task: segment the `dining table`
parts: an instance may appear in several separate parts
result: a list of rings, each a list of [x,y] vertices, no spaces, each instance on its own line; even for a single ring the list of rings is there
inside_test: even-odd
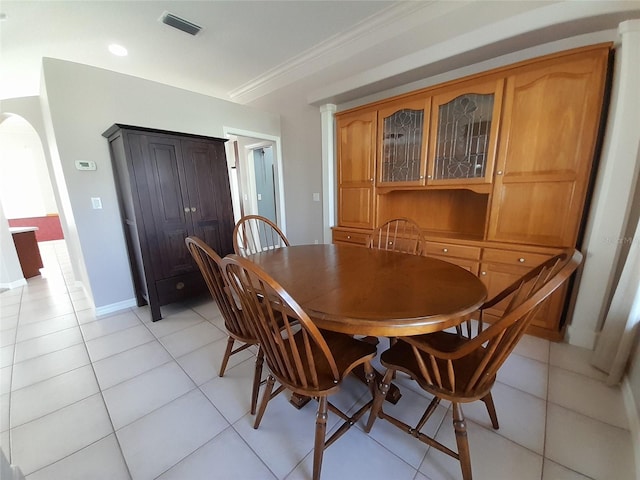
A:
[[[276,280],[305,311],[319,328],[347,334],[396,337],[431,333],[455,326],[468,319],[486,300],[487,289],[479,278],[461,267],[439,259],[385,250],[338,244],[293,245],[274,249],[247,256]]]
[[[469,319],[488,297],[486,287],[479,278],[461,267],[445,261],[429,257],[343,244],[314,244],[289,246],[260,252],[247,257],[275,279],[305,311],[319,328],[342,333],[370,337],[399,337],[431,333],[453,327]],[[395,403],[401,394],[395,389],[388,398]]]

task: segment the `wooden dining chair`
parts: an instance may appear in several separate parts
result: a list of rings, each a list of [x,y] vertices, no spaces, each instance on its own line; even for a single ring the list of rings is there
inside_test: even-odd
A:
[[[264,359],[264,355],[253,332],[245,319],[239,303],[233,296],[233,294],[226,281],[226,276],[222,273],[221,257],[203,241],[197,237],[191,236],[185,239],[186,245],[203,275],[208,288],[213,298],[216,302],[223,317],[228,335],[228,339],[226,348],[219,371],[219,376],[223,378],[230,356],[246,349],[252,345],[258,345],[258,350],[256,358],[251,403],[251,414],[255,414],[261,379]],[[236,341],[240,344],[234,351]]]
[[[237,255],[246,256],[260,252],[282,247],[289,246],[289,242],[284,234],[275,223],[265,217],[257,215],[248,215],[241,218],[235,226],[233,233],[233,243],[234,251]]]
[[[324,450],[349,429],[366,411],[371,405],[371,400],[350,417],[328,402],[327,397],[339,391],[342,380],[355,368],[362,365],[373,394],[375,388],[373,383],[374,373],[370,362],[376,356],[376,347],[344,334],[319,330],[300,306],[275,280],[254,263],[237,255],[229,255],[222,261],[225,272],[242,303],[242,308],[249,313],[253,329],[263,349],[267,365],[270,371],[253,427],[258,428],[269,400],[286,388],[297,394],[318,399],[314,447],[313,480],[319,479]],[[325,439],[328,409],[345,421],[330,438]],[[273,393],[273,388],[277,379],[281,386]]]
[[[455,332],[442,332],[412,337],[400,337],[395,345],[383,352],[380,358],[382,364],[387,370],[380,384],[365,430],[370,431],[377,417],[384,419],[430,446],[451,456],[460,461],[463,480],[471,480],[472,473],[465,419],[460,404],[480,400],[486,404],[494,430],[499,427],[491,392],[498,370],[521,338],[541,304],[569,278],[581,262],[582,256],[578,250],[569,250],[550,259],[532,270],[497,296],[485,303],[480,311],[508,298],[508,306],[501,318],[470,339]],[[418,423],[413,427],[385,413],[382,408],[392,375],[397,371],[404,372],[417,382],[420,387],[434,396]],[[456,452],[420,431],[443,398],[452,402],[453,422],[457,446]]]
[[[425,247],[426,241],[418,224],[414,221],[408,218],[403,217],[390,220],[374,230],[372,234],[369,247],[377,249],[395,251],[417,255],[421,255]]]

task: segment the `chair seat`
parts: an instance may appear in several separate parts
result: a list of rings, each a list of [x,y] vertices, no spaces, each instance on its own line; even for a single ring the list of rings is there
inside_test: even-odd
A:
[[[455,396],[458,401],[473,401],[486,395],[495,381],[495,376],[487,383],[488,387],[479,392],[473,388],[471,392],[464,391],[484,354],[484,349],[475,350],[470,354],[459,359],[453,361],[453,367],[455,371],[455,382],[453,386],[446,375],[441,376],[442,386],[427,382],[424,376],[421,372],[419,363],[414,353],[411,345],[399,339],[392,347],[382,353],[380,360],[383,366],[404,372],[411,376],[424,390],[444,397]],[[438,332],[430,334],[411,337],[425,344],[436,347],[443,352],[453,352],[470,340],[453,333]],[[419,353],[429,374],[432,378],[436,377],[428,354],[424,352]],[[446,371],[446,361],[442,359],[436,359],[440,372]]]
[[[353,368],[364,361],[373,359],[377,352],[376,346],[356,339],[349,335],[329,331],[321,330],[322,335],[334,357],[335,362],[340,375],[340,380],[350,373]],[[334,377],[325,356],[321,354],[320,350],[316,344],[311,344],[310,347],[312,351],[316,366],[318,378],[318,387],[313,389],[317,394],[324,394],[336,388],[338,384],[334,382]],[[297,332],[294,336],[296,345],[299,350],[305,348],[303,343],[302,332]],[[310,374],[309,366],[306,364],[303,365],[307,379]],[[295,391],[295,386],[286,386]]]

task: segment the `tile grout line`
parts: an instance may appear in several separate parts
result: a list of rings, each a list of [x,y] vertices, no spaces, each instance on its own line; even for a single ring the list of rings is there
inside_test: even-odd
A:
[[[87,347],[84,333],[80,327],[80,323],[74,306],[74,316],[78,328],[79,328],[81,336],[83,340],[82,344],[88,359],[94,379],[98,388],[96,395],[99,394],[102,401],[103,407],[111,425],[111,432],[109,435],[113,434],[119,449],[130,479],[132,476],[129,467],[124,457],[120,443],[115,431],[112,419],[105,402],[103,393],[101,388]],[[41,468],[46,468],[78,452],[97,442],[92,442],[62,458],[61,458]],[[66,295],[70,296],[70,292],[68,288],[68,279],[64,276],[64,282],[67,289]],[[59,262],[59,257],[56,251],[56,258]],[[107,437],[107,435],[96,441],[98,441]]]
[[[10,465],[13,464],[13,450],[12,445],[13,441],[12,436],[11,421],[12,395],[14,376],[14,371],[16,351],[16,341],[18,332],[18,328],[20,324],[20,312],[22,305],[22,297],[24,293],[24,285],[21,289],[16,326],[13,341],[14,350],[13,351],[11,368],[10,375],[11,375],[9,385],[8,400],[9,406],[8,404],[9,423],[8,427],[9,443],[8,447],[9,451],[7,456]]]

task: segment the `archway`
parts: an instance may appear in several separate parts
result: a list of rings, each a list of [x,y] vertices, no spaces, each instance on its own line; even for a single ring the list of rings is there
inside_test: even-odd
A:
[[[31,124],[21,116],[12,114],[3,114],[0,118],[0,201],[8,227],[37,227],[36,238],[38,242],[57,241],[64,250],[63,235],[58,213],[59,211],[51,182],[41,139]]]

